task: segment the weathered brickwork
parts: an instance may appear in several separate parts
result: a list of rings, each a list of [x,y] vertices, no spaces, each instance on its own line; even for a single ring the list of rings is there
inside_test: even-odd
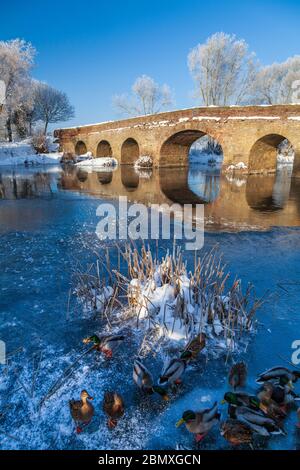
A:
[[[270,172],[276,169],[277,145],[285,139],[289,140],[295,149],[295,160],[293,174],[300,176],[300,105],[277,105],[271,106],[224,107],[195,108],[140,117],[72,128],[59,129],[54,133],[60,139],[61,147],[64,152],[74,154],[89,151],[95,156],[114,156],[120,163],[127,164],[133,163],[139,155],[151,155],[156,166],[186,166],[188,162],[188,152],[193,142],[203,135],[208,135],[216,139],[222,145],[224,157],[224,166],[242,161],[248,165],[251,173],[266,171]]]

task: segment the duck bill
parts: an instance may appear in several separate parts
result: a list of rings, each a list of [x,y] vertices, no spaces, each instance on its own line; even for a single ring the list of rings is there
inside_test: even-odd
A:
[[[176,426],[175,424],[176,428],[180,427],[181,425],[185,423],[185,421],[182,417],[176,424]]]
[[[169,396],[167,395],[163,395],[163,397],[162,397],[164,401],[169,401]]]
[[[221,400],[220,404],[223,405],[227,404],[226,403],[226,400],[222,399],[224,400]]]
[[[292,390],[295,388],[293,382],[290,380],[288,383],[288,387]]]

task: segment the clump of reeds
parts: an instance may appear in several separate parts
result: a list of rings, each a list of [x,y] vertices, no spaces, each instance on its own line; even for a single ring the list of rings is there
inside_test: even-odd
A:
[[[215,248],[201,256],[195,255],[192,269],[188,270],[187,263],[181,251],[174,245],[172,253],[168,252],[161,258],[148,247],[143,244],[139,250],[133,243],[126,245],[123,251],[118,246],[118,267],[112,266],[107,252],[105,262],[102,261],[105,275],[101,277],[99,266],[99,259],[84,273],[76,273],[77,284],[74,291],[85,309],[105,317],[110,324],[114,319],[128,321],[134,318],[137,326],[158,333],[160,338],[175,340],[187,340],[200,333],[204,333],[212,344],[220,346],[224,349],[234,350],[239,339],[246,333],[254,329],[256,312],[264,300],[254,298],[253,285],[248,285],[244,292],[240,279],[231,279],[230,273],[223,262],[222,257]]]

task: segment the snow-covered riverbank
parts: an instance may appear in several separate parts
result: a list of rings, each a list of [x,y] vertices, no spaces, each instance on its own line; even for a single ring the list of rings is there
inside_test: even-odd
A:
[[[57,146],[50,145],[50,150],[54,150],[44,154],[36,153],[29,140],[22,140],[24,141],[10,143],[6,142],[0,142],[0,166],[15,166],[24,165],[28,166],[57,164],[61,161],[62,153],[55,151],[57,150]]]

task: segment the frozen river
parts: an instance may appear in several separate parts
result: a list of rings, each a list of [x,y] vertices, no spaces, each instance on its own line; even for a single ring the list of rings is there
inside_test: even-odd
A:
[[[285,172],[273,176],[232,179],[219,175],[217,170],[205,171],[191,166],[190,171],[176,170],[137,175],[131,168],[119,169],[115,172],[81,173],[72,169],[0,170],[0,277],[0,340],[5,341],[9,360],[7,366],[0,365],[0,448],[71,449],[174,449],[178,443],[190,449],[197,448],[192,436],[184,427],[176,429],[175,424],[184,410],[210,405],[216,400],[220,401],[227,387],[226,378],[230,363],[226,365],[224,359],[206,361],[203,357],[187,370],[183,385],[167,404],[157,396],[141,397],[132,380],[132,357],[136,354],[137,337],[129,332],[125,343],[110,362],[91,354],[81,358],[57,391],[39,407],[41,401],[66,369],[75,362],[82,352],[82,338],[93,333],[95,322],[81,318],[78,312],[67,307],[74,262],[88,263],[89,255],[83,245],[84,240],[93,240],[97,221],[96,210],[100,200],[114,199],[119,194],[129,195],[131,200],[157,202],[205,202],[206,229],[204,250],[208,250],[217,243],[233,276],[237,274],[246,286],[247,282],[253,282],[258,297],[269,291],[269,301],[258,311],[259,329],[241,356],[249,366],[248,392],[257,390],[254,380],[257,373],[277,364],[288,365],[280,357],[291,360],[292,342],[300,338],[300,183]],[[93,396],[96,412],[93,421],[82,434],[75,434],[68,407],[68,399],[78,397],[83,387]],[[101,405],[106,388],[120,390],[126,402],[126,416],[112,432],[107,429]],[[300,432],[295,428],[296,414],[291,411],[286,422],[287,435],[254,441],[257,448],[300,449]],[[215,428],[200,444],[202,449],[231,448]],[[162,366],[154,361],[147,364],[152,371]],[[186,252],[189,263],[193,264],[193,253]]]

